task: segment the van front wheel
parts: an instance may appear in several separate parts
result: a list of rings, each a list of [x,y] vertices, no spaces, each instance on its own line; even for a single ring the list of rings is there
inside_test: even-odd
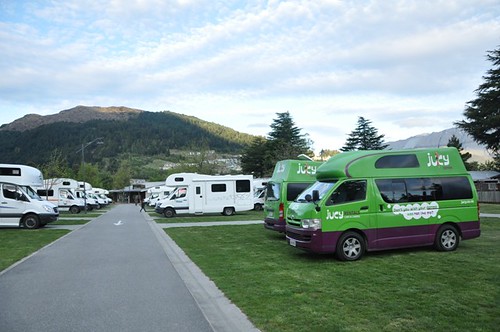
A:
[[[336,253],[338,259],[342,261],[354,261],[360,259],[364,253],[365,249],[365,244],[364,240],[362,236],[355,232],[345,232],[340,238],[337,244]]]
[[[442,225],[437,234],[435,242],[435,246],[438,251],[454,251],[458,247],[459,241],[459,236],[458,232],[456,228],[450,225]]]
[[[23,224],[25,228],[30,229],[35,229],[40,227],[40,222],[38,216],[37,216],[33,214],[27,214],[23,219]]]
[[[71,206],[69,210],[70,213],[74,214],[78,214],[80,212],[80,208],[79,207],[74,205],[75,206]]]
[[[174,217],[175,214],[175,210],[171,208],[166,208],[164,211],[164,215],[166,218],[170,218]]]

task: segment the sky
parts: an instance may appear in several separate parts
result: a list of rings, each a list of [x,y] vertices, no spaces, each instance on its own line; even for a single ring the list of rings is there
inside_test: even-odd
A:
[[[500,0],[358,0],[274,1],[160,0],[52,0],[48,1],[0,0],[0,124],[9,123],[27,114],[49,115],[78,106],[124,106],[153,112],[166,110],[193,116],[250,134],[267,136],[278,113],[289,112],[297,127],[312,140],[314,150],[341,148],[362,115],[388,142],[452,128],[454,122],[462,120],[466,103],[476,97],[475,91],[492,65],[486,58],[487,52],[500,46]]]

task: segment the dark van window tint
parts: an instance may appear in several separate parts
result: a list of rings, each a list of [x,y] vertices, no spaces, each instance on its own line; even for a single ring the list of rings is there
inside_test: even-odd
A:
[[[21,169],[19,168],[5,167],[1,167],[0,170],[0,175],[20,176],[21,176]]]
[[[412,154],[406,155],[394,155],[384,156],[378,159],[375,164],[375,167],[379,169],[382,168],[412,168],[419,167],[419,163],[416,155]]]
[[[473,197],[472,191],[470,183],[466,177],[451,177],[449,178],[442,178],[441,181],[444,199],[469,199]]]
[[[212,184],[211,187],[211,191],[214,192],[225,192],[226,190],[226,184]]]
[[[280,191],[281,185],[278,183],[268,182],[266,186],[266,200],[279,200],[280,198]]]
[[[248,180],[236,180],[236,192],[250,192],[250,181]]]
[[[288,183],[287,188],[287,201],[294,201],[300,193],[306,189],[311,183]]]
[[[178,177],[174,178],[174,181],[177,182],[183,182],[184,180],[184,178],[182,177]]]
[[[68,181],[63,181],[62,185],[69,186],[70,184],[70,182]]]
[[[378,189],[385,202],[392,203],[434,201],[458,199],[468,199],[472,198],[472,190],[467,177],[442,177],[438,178],[417,178],[395,179],[383,179],[375,181]]]
[[[378,187],[381,194],[384,200],[385,201],[390,203],[407,202],[407,196],[406,185],[404,180],[376,180],[377,187]]]
[[[357,180],[355,181],[348,181],[344,182],[337,187],[330,197],[326,203],[327,206],[358,201],[365,200],[366,198],[366,180]]]

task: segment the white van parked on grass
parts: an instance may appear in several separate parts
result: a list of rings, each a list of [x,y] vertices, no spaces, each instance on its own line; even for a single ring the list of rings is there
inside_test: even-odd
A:
[[[175,187],[174,191],[165,199],[157,204],[155,211],[169,218],[179,214],[190,214],[221,213],[227,216],[232,215],[237,212],[252,210],[254,206],[253,199],[253,175],[234,175],[214,176],[191,173],[177,173],[169,176],[166,180],[165,185],[169,187]]]
[[[146,203],[151,207],[155,207],[159,201],[166,199],[169,195],[175,188],[171,187],[168,187],[164,185],[160,185],[162,186],[157,186],[150,188],[146,191],[146,197],[144,201]]]
[[[32,187],[43,187],[43,177],[41,172],[36,168],[24,165],[8,164],[0,164],[0,226],[9,226],[24,227],[32,229],[42,227],[51,222],[56,221],[59,215],[57,206],[49,202],[42,199]]]
[[[56,205],[57,205],[60,211],[68,211],[75,214],[85,209],[85,201],[77,197],[76,192],[78,185],[77,180],[66,178],[53,178],[51,179],[47,179],[43,181],[43,187],[37,189],[37,193],[42,197]]]

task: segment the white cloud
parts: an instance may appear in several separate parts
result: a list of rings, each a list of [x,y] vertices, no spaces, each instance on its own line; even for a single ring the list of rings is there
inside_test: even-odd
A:
[[[463,106],[471,97],[489,64],[485,59],[485,52],[497,47],[500,33],[500,4],[496,1],[337,1],[268,1],[240,2],[133,0],[115,0],[106,3],[94,0],[72,1],[55,0],[48,2],[0,2],[0,91],[1,123],[7,123],[31,110],[52,109],[52,113],[81,104],[106,106],[123,105],[152,111],[166,110],[193,115],[247,132],[266,135],[276,112],[290,111],[299,127],[310,133],[317,146],[332,144],[342,145],[346,136],[356,125],[357,116],[366,116],[392,141],[425,131],[445,129],[461,118]]]

